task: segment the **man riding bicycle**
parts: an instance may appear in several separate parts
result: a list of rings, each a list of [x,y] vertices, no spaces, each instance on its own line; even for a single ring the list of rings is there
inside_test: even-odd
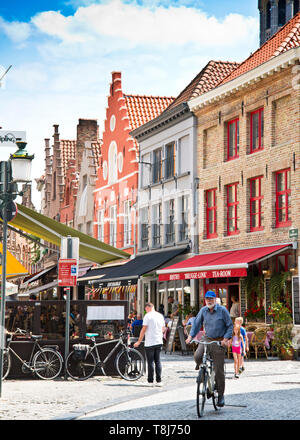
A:
[[[216,294],[212,290],[205,293],[205,300],[206,306],[201,308],[192,326],[189,336],[185,342],[190,343],[203,326],[205,330],[205,336],[203,336],[203,340],[208,341],[221,341],[221,346],[213,343],[209,348],[209,352],[213,360],[215,372],[216,385],[218,393],[218,399],[217,406],[223,407],[225,403],[224,399],[225,381],[224,365],[225,359],[225,348],[228,344],[230,339],[232,338],[233,324],[228,311],[226,308],[216,303]],[[200,343],[194,355],[195,362],[197,363],[196,369],[198,369],[202,361],[204,346]]]

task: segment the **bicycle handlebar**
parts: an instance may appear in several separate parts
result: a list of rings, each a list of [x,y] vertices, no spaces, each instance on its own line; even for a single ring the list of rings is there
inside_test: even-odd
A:
[[[196,339],[193,340],[189,343],[194,343],[206,345],[214,344],[215,343],[220,346],[222,345],[221,342],[222,341],[213,341],[209,342],[205,341],[194,340]]]

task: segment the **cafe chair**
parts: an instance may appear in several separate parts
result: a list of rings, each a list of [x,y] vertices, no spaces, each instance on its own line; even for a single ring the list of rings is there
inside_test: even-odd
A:
[[[250,345],[254,350],[255,354],[255,358],[257,359],[259,349],[260,350],[262,350],[265,354],[266,358],[268,359],[267,351],[265,343],[267,335],[267,329],[263,328],[260,328],[255,330],[252,336],[251,340]]]
[[[254,332],[257,328],[257,326],[253,325],[248,325],[250,326],[246,326],[246,331],[250,332]]]

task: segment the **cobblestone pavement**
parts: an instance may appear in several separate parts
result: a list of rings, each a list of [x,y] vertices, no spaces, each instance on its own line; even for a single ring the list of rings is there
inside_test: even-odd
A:
[[[22,380],[5,380],[2,385],[2,397],[0,401],[0,420],[118,420],[197,420],[195,403],[196,377],[192,355],[184,356],[177,354],[162,354],[164,387],[146,387],[146,377],[141,378],[138,382],[130,383],[119,378],[105,377],[97,377],[81,382],[60,379],[53,381],[47,381],[26,379]],[[209,399],[206,406],[205,419],[210,420],[299,420],[300,382],[300,361],[280,361],[275,358],[268,359],[246,361],[246,369],[239,379],[233,379],[233,360],[226,360],[226,390],[225,407],[216,413]]]

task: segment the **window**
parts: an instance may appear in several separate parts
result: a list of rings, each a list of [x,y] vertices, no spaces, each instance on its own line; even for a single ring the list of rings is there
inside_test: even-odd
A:
[[[97,237],[99,241],[104,241],[104,210],[100,210],[98,211],[97,228]]]
[[[294,0],[294,15],[296,15],[299,11],[299,0]]]
[[[140,227],[141,233],[141,248],[147,248],[148,246],[148,209],[147,207],[140,209],[140,219],[141,223]]]
[[[187,196],[182,196],[180,199],[180,206],[181,210],[180,215],[179,236],[179,241],[184,241],[189,239],[188,219],[189,207],[189,197]]]
[[[174,177],[175,171],[175,142],[172,143],[166,146],[165,153],[166,153],[165,158],[165,178],[167,179],[173,177]]]
[[[216,193],[217,189],[206,190],[206,234],[208,239],[215,238],[217,237],[217,212]]]
[[[250,230],[251,232],[260,230],[264,229],[262,225],[263,221],[262,203],[263,199],[261,186],[262,180],[262,176],[250,179]]]
[[[262,108],[260,109],[255,111],[251,113],[250,118],[250,152],[252,153],[259,150],[262,150],[264,146],[263,144],[264,134],[264,109]]]
[[[108,184],[112,184],[116,182],[118,177],[117,155],[117,145],[115,141],[112,141],[109,147],[108,156]]]
[[[153,157],[152,176],[152,183],[158,183],[162,178],[162,150],[161,148],[156,150],[153,153]]]
[[[291,198],[290,200],[291,194],[291,176],[290,169],[286,169],[276,173],[276,227],[282,227],[291,225]]]
[[[278,26],[283,26],[286,22],[286,0],[279,0],[278,3]]]
[[[227,160],[231,160],[239,157],[239,119],[235,119],[227,123]]]
[[[238,183],[233,183],[235,184],[228,185],[227,188],[227,235],[234,235],[239,233],[239,225],[238,208],[239,204],[238,199]]]
[[[128,200],[127,199],[124,203],[124,246],[126,246],[130,244],[131,238],[131,210],[130,201]]]
[[[271,25],[271,3],[272,2],[268,1],[266,7],[266,29],[270,29]]]
[[[174,201],[174,199],[172,199],[167,202],[166,203],[166,214],[167,212],[166,219],[166,244],[175,242],[175,226],[174,222],[175,218]]]
[[[152,237],[152,244],[155,248],[155,246],[159,246],[161,243],[161,237],[162,217],[162,207],[161,203],[160,203],[153,206],[153,212],[152,210],[153,216]]]
[[[116,246],[117,238],[117,206],[115,205],[110,207],[110,245],[115,247]]]

